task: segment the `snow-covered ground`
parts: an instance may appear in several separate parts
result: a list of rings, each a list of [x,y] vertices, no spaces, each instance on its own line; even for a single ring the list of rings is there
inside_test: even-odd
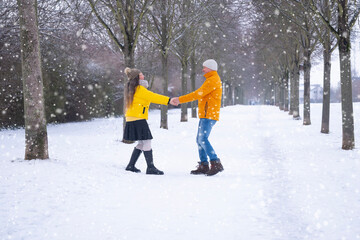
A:
[[[198,119],[190,119],[185,123],[180,123],[180,113],[178,109],[169,111],[169,130],[159,129],[159,110],[152,111],[149,116],[149,123],[154,137],[153,144],[155,166],[165,172],[165,176],[150,176],[145,174],[146,165],[143,156],[139,159],[138,167],[143,171],[139,174],[124,171],[134,145],[121,144],[122,118],[94,120],[90,122],[55,125],[48,126],[50,160],[24,161],[24,130],[10,130],[0,131],[0,239],[167,239],[242,239],[246,240],[343,239],[360,239],[360,121],[360,104],[355,104],[356,149],[351,151],[341,150],[341,114],[340,104],[332,104],[330,135],[320,134],[321,104],[312,104],[312,126],[303,126],[301,121],[292,120],[292,117],[272,106],[234,106],[221,109],[221,120],[215,125],[210,139],[225,168],[224,172],[212,177],[190,175],[189,171],[197,167],[198,155],[195,141]]]

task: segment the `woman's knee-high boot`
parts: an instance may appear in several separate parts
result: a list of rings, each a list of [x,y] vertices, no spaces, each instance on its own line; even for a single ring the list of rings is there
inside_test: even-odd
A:
[[[164,172],[157,169],[154,165],[153,161],[153,157],[152,150],[148,151],[144,151],[145,158],[147,163],[147,167],[146,174],[163,175],[164,173]]]
[[[134,149],[131,156],[130,160],[126,168],[127,171],[137,172],[135,173],[141,172],[140,170],[135,167],[135,165],[142,151],[136,148],[134,148]]]

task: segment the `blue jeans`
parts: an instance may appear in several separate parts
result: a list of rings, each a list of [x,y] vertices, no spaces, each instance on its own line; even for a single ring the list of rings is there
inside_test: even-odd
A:
[[[197,136],[196,142],[197,140],[199,155],[202,164],[208,164],[208,160],[207,156],[209,156],[210,160],[218,160],[218,158],[215,152],[208,139],[211,132],[212,128],[216,123],[216,120],[207,119],[205,118],[200,118]]]

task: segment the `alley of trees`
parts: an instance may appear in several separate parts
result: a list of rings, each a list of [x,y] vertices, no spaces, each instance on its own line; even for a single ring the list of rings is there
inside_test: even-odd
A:
[[[214,58],[219,64],[219,71],[223,84],[223,106],[249,103],[255,101],[261,104],[273,104],[307,125],[311,124],[310,91],[312,62],[321,58],[324,66],[323,91],[323,113],[320,133],[329,133],[329,120],[332,89],[331,83],[331,57],[336,50],[340,57],[341,74],[340,79],[343,129],[342,149],[351,149],[355,147],[353,108],[353,94],[351,70],[351,39],[356,36],[355,27],[359,22],[360,2],[356,0],[219,0],[215,1],[203,0],[139,0],[2,0],[0,6],[0,128],[25,127],[28,150],[36,154],[27,158],[47,158],[47,147],[46,124],[88,120],[100,117],[121,116],[123,112],[123,89],[125,78],[123,71],[124,67],[135,67],[141,70],[150,84],[150,90],[169,96],[178,96],[194,90],[202,84],[201,64],[205,59]],[[186,121],[190,117],[196,117],[196,103],[181,106],[181,121]],[[304,112],[299,111],[299,83],[302,76],[304,84]],[[168,128],[167,117],[168,107],[161,107],[161,128]],[[40,147],[39,151],[33,150]]]

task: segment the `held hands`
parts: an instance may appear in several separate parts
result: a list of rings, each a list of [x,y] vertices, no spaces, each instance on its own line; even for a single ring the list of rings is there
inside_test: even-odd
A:
[[[173,98],[171,98],[170,103],[171,105],[178,106],[180,103],[179,98],[177,97]]]

